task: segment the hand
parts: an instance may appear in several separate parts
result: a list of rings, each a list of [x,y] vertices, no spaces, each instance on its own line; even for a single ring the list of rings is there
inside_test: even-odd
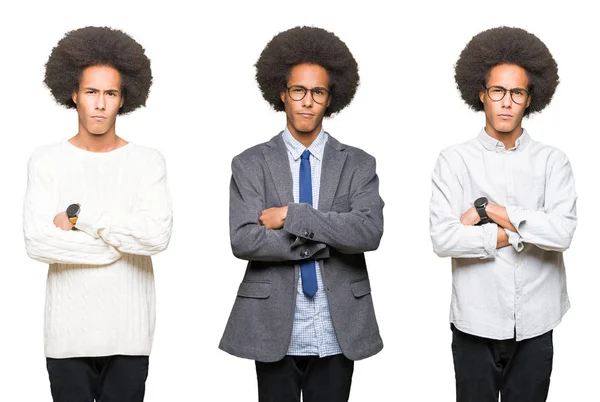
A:
[[[507,211],[505,207],[493,203],[489,203],[486,207],[486,212],[489,217],[496,223],[501,226],[513,232],[517,232],[517,230],[509,219]]]
[[[460,219],[460,223],[461,223],[466,226],[473,226],[480,222],[481,219],[475,207],[473,206],[472,206],[463,213]]]
[[[497,248],[501,248],[509,245],[509,241],[508,236],[504,228],[500,226],[498,226],[497,244]]]
[[[284,207],[276,207],[267,209],[262,211],[259,219],[259,223],[264,226],[268,229],[280,229],[284,226],[285,220],[287,216],[288,207],[286,206]]]
[[[55,216],[53,222],[56,227],[66,231],[72,230],[72,229],[74,225],[70,222],[66,212],[62,212]]]

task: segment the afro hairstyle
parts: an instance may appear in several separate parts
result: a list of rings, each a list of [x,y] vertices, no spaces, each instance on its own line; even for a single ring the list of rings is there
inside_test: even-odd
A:
[[[559,82],[558,69],[557,64],[545,44],[536,36],[522,29],[502,26],[484,31],[474,36],[461,53],[455,67],[455,80],[462,97],[469,106],[476,111],[483,111],[483,105],[479,97],[479,93],[486,85],[491,69],[495,66],[505,64],[517,65],[523,68],[527,73],[531,98],[530,106],[525,110],[524,116],[541,111],[550,103]]]
[[[121,83],[121,88],[125,101],[118,114],[126,114],[145,104],[152,81],[150,62],[143,47],[128,35],[119,30],[103,27],[94,27],[90,26],[68,32],[53,49],[46,64],[45,78],[44,82],[58,103],[68,108],[77,108],[72,99],[72,92],[78,90],[81,76],[84,69],[90,66],[101,65],[113,67],[120,73]]]
[[[298,26],[277,34],[265,47],[255,65],[256,69],[256,79],[263,96],[272,106],[276,111],[284,111],[284,105],[280,97],[280,92],[286,88],[290,72],[293,67],[300,64],[314,64],[322,66],[328,72],[329,90],[331,94],[331,103],[323,115],[327,117],[344,109],[352,100],[359,84],[358,65],[347,46],[333,33],[323,29],[314,27]]]

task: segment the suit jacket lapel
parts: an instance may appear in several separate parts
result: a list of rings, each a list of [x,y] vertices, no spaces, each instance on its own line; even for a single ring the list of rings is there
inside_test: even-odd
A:
[[[347,153],[343,151],[345,146],[329,135],[324,151],[319,194],[319,201],[318,210],[325,212],[330,211],[337,189],[345,161],[347,157]]]
[[[281,205],[284,206],[294,202],[293,193],[293,184],[289,161],[286,148],[281,133],[274,137],[268,142],[266,143],[267,147],[263,152],[267,165],[275,186]]]

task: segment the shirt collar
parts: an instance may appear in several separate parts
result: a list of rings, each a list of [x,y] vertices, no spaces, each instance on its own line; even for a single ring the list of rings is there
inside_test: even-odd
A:
[[[298,160],[303,152],[308,149],[312,156],[321,162],[324,152],[324,148],[328,138],[328,134],[322,128],[319,134],[312,144],[307,148],[293,137],[287,127],[283,130],[283,140],[288,150],[291,154],[294,160]]]
[[[515,145],[513,148],[506,150],[504,144],[500,141],[499,141],[488,135],[484,127],[478,135],[478,139],[487,150],[492,151],[500,152],[519,151],[525,147],[530,140],[530,138],[527,132],[524,128],[520,137],[516,139]]]

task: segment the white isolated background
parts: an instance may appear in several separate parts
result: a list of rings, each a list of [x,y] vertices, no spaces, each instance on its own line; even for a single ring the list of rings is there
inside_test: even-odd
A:
[[[145,401],[254,401],[257,397],[254,362],[233,357],[217,348],[246,265],[231,254],[228,230],[228,191],[231,158],[254,144],[266,141],[285,127],[285,114],[274,112],[262,98],[254,79],[254,64],[266,43],[277,33],[297,25],[315,25],[335,32],[351,49],[360,66],[361,84],[352,105],[324,123],[326,130],[342,142],[362,148],[377,158],[385,216],[385,233],[379,249],[367,255],[376,312],[385,346],[381,354],[356,363],[350,401],[454,401],[455,395],[448,315],[451,287],[450,260],[435,257],[430,243],[428,215],[431,171],[442,148],[477,136],[485,117],[468,109],[460,98],[453,79],[453,65],[470,37],[485,29],[501,25],[523,27],[544,40],[558,62],[561,82],[549,108],[523,123],[533,138],[564,150],[571,160],[576,180],[580,221],[571,248],[565,256],[572,307],[554,334],[555,354],[549,402],[597,400],[600,280],[597,250],[598,151],[600,144],[597,117],[600,30],[592,6],[580,1],[556,2],[338,2],[185,2],[174,0],[159,3],[116,1],[13,2],[3,5],[0,29],[0,139],[3,151],[0,157],[2,227],[0,242],[2,249],[0,285],[0,401],[51,401],[43,350],[43,318],[46,266],[27,257],[22,243],[21,214],[28,158],[35,147],[69,138],[77,131],[76,112],[56,106],[43,82],[44,65],[52,48],[66,31],[93,24],[123,29],[143,45],[152,61],[154,84],[146,107],[118,119],[117,132],[125,139],[159,149],[166,158],[175,219],[170,249],[154,258],[157,287],[157,323]]]

